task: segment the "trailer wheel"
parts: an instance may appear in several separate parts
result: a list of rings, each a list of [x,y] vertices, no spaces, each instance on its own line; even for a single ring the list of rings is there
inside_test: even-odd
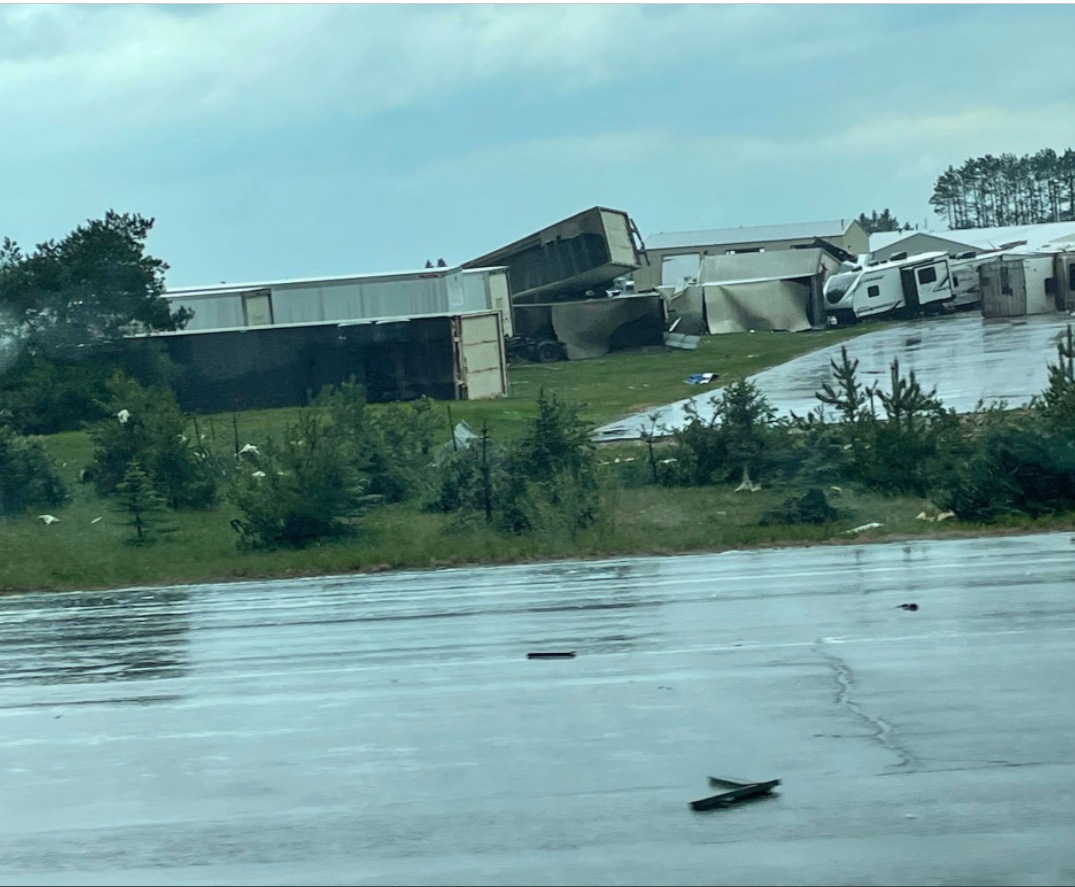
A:
[[[536,356],[538,362],[552,362],[564,359],[564,355],[562,347],[560,343],[555,341],[547,340],[539,343],[536,348]]]

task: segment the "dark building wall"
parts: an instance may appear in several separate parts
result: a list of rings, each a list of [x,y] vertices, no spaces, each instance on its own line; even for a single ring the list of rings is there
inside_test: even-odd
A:
[[[444,400],[456,397],[450,317],[429,317],[389,323],[260,328],[161,337],[180,372],[175,387],[181,409],[194,412],[215,412],[303,405],[325,385],[338,385],[352,376],[365,387],[368,402],[408,400],[424,395]]]

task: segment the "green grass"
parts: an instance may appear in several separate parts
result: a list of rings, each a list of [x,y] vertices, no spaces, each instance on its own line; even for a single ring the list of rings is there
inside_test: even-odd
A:
[[[679,488],[646,487],[611,491],[607,521],[572,538],[565,534],[540,537],[507,536],[493,531],[480,520],[456,530],[444,516],[422,513],[405,504],[372,511],[356,539],[318,545],[300,551],[238,552],[227,509],[179,515],[180,531],[152,546],[127,546],[123,517],[92,500],[79,501],[62,510],[62,522],[47,527],[30,517],[3,523],[3,591],[102,588],[162,584],[185,584],[243,579],[294,577],[407,568],[418,569],[478,563],[493,564],[544,560],[650,554],[655,555],[792,545],[842,544],[887,539],[946,537],[994,532],[1071,529],[1071,519],[1009,522],[993,529],[954,521],[938,524],[915,520],[919,511],[932,509],[925,499],[883,497],[863,490],[828,491],[830,502],[842,512],[839,520],[827,526],[761,527],[756,524],[762,512],[796,491],[789,489],[765,489],[757,493],[735,493],[731,487]],[[884,526],[850,535],[849,529],[875,520]]]
[[[984,532],[984,528],[950,523],[930,524],[914,519],[928,504],[924,500],[881,497],[859,491],[830,492],[833,504],[844,511],[841,520],[829,527],[758,527],[760,513],[797,491],[789,489],[736,494],[726,487],[675,489],[648,487],[610,490],[609,520],[576,536],[513,537],[497,534],[480,522],[457,531],[448,517],[421,513],[409,505],[377,509],[366,518],[359,538],[296,551],[240,552],[228,520],[237,515],[227,504],[210,511],[179,513],[179,530],[154,546],[128,546],[125,517],[76,478],[92,456],[92,444],[86,432],[71,432],[41,438],[71,485],[71,500],[52,511],[61,521],[46,527],[33,513],[0,521],[0,591],[112,587],[149,584],[177,584],[247,578],[287,577],[356,571],[631,554],[657,554],[777,545],[851,541],[845,529],[876,520],[885,526],[856,536],[855,540]],[[443,403],[436,407],[455,422],[463,419],[477,428],[486,420],[494,437],[515,437],[535,413],[538,390],[586,403],[585,418],[598,424],[699,393],[682,381],[692,372],[720,372],[722,385],[873,328],[865,325],[851,329],[792,334],[764,333],[704,337],[696,351],[649,348],[586,361],[514,366],[510,369],[511,396],[491,401]],[[237,426],[240,444],[274,436],[299,413],[295,408],[198,417],[198,429],[215,449],[230,451]],[[636,445],[603,445],[603,461],[640,456]],[[1000,530],[1069,528],[1061,519],[1049,522],[1010,522]]]

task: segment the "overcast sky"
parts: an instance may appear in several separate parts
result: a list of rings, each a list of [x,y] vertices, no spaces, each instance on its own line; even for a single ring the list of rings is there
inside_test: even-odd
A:
[[[413,269],[441,256],[451,264],[468,260],[595,204],[629,211],[644,235],[656,232],[840,218],[888,206],[902,220],[942,228],[927,204],[935,179],[945,167],[985,153],[1026,152],[1074,145],[1075,95],[1066,65],[1075,32],[1075,6],[548,5],[445,6],[298,5],[0,6],[0,167],[4,172],[0,233],[30,248],[112,208],[156,217],[149,250],[170,264],[169,286]]]

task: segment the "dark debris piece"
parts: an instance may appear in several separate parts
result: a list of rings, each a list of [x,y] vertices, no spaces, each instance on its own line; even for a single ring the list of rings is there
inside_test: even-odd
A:
[[[710,797],[690,802],[691,809],[695,811],[704,811],[726,807],[741,801],[761,797],[770,793],[776,786],[780,785],[780,780],[774,780],[752,783],[742,783],[732,780],[709,777],[710,786],[737,786],[730,790]]]

